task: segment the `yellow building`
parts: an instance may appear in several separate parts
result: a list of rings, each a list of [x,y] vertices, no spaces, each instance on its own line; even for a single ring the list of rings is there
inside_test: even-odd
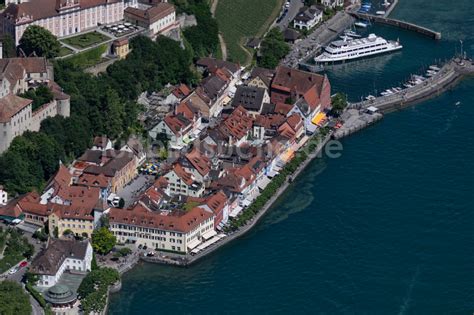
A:
[[[129,42],[127,38],[122,38],[124,39],[118,39],[113,42],[113,53],[120,59],[124,59],[129,54],[130,50],[129,46]]]
[[[94,219],[93,210],[92,212],[85,209],[73,209],[69,206],[64,206],[57,209],[57,210],[50,214],[48,218],[50,235],[53,235],[56,228],[58,229],[58,237],[62,236],[66,230],[70,230],[76,236],[91,237],[94,229]]]

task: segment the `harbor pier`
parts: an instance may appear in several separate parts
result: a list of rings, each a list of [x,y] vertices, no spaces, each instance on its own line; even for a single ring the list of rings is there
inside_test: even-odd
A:
[[[436,40],[440,40],[442,36],[440,32],[437,32],[427,28],[411,23],[403,21],[382,16],[378,16],[370,14],[355,12],[350,12],[349,14],[356,18],[366,20],[377,23],[393,26],[412,31],[416,32],[429,37]]]
[[[427,79],[423,82],[412,87],[404,89],[396,93],[389,95],[377,97],[373,99],[350,104],[348,108],[357,109],[366,109],[370,107],[374,107],[384,113],[395,111],[439,95],[457,83],[463,76],[474,74],[474,64],[471,59],[459,58],[454,58],[441,67],[439,72]]]

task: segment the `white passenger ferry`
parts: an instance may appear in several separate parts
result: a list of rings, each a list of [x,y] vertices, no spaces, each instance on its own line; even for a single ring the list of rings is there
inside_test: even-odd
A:
[[[368,37],[359,39],[338,40],[331,43],[326,47],[323,53],[315,58],[316,63],[329,63],[338,62],[366,57],[398,50],[402,48],[402,45],[397,41],[388,41],[381,37],[379,37],[374,34],[370,34]]]

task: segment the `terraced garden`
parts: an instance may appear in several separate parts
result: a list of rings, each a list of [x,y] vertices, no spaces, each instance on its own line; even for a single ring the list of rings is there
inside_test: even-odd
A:
[[[280,12],[284,0],[218,0],[215,16],[219,24],[219,29],[223,35],[227,47],[229,60],[238,61],[244,65],[249,64],[251,60],[253,52],[249,52],[245,47],[246,40],[251,37],[261,37],[266,31]]]
[[[105,41],[110,40],[110,37],[104,35],[98,32],[94,31],[95,32],[91,32],[82,34],[72,37],[67,38],[62,40],[64,43],[80,49],[86,48]]]

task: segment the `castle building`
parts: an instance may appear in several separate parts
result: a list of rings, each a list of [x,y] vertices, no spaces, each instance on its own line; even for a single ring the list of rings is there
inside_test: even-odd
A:
[[[41,123],[44,119],[58,115],[69,117],[70,113],[70,98],[54,81],[53,67],[45,58],[35,57],[29,58],[14,58],[0,59],[0,154],[7,150],[14,138],[22,134],[26,131],[39,131]],[[32,100],[18,96],[20,94],[45,84],[51,91],[54,97],[51,101],[36,108],[33,108]]]
[[[17,46],[21,38],[27,27],[31,25],[38,25],[48,30],[57,37],[61,37],[73,35],[96,27],[102,24],[108,24],[118,22],[124,18],[124,10],[128,7],[135,7],[138,5],[137,0],[36,0],[17,4],[11,4],[3,11],[3,34],[10,34],[14,39]]]

